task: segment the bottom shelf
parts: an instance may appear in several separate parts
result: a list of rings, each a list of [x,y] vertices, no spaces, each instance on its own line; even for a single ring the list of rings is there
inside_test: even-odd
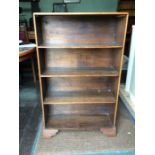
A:
[[[46,128],[59,129],[69,129],[80,130],[78,129],[85,130],[91,130],[98,129],[104,127],[111,127],[112,125],[112,121],[110,117],[110,115],[78,115],[52,115],[54,116],[49,116],[51,117],[47,119],[46,124]]]

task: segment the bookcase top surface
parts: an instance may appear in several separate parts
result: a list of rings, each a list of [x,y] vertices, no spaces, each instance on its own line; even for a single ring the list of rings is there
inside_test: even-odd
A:
[[[128,12],[36,12],[34,13],[32,14],[34,15],[128,15]]]

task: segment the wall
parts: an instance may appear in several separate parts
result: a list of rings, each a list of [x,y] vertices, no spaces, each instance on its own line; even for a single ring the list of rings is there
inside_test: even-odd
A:
[[[132,34],[130,48],[130,53],[129,57],[128,70],[127,74],[126,85],[125,89],[126,91],[129,95],[131,102],[131,104],[130,105],[134,112],[135,110],[135,26],[132,26]]]
[[[67,4],[68,13],[69,12],[112,12],[117,10],[118,0],[81,0],[81,2],[76,4]],[[63,0],[40,0],[39,5],[42,12],[48,12],[52,11],[53,5],[53,3],[56,3],[63,2]],[[19,2],[19,6],[24,8],[23,14],[24,14],[28,22],[30,17],[31,18],[32,17],[31,12],[31,3],[29,2]]]
[[[106,11],[104,12],[109,11],[116,11],[117,9],[118,0],[81,0],[81,2],[76,4],[67,4],[68,11],[71,12],[99,12]],[[41,11],[52,11],[52,7],[53,3],[63,2],[63,0],[40,0],[40,5]]]
[[[31,3],[29,2],[19,2],[19,7],[22,7],[23,9],[22,16],[23,14],[29,24],[29,20],[32,16],[31,9]]]
[[[133,67],[131,79],[132,83],[130,86],[130,90],[133,98],[134,96],[135,98],[135,56],[133,62]]]

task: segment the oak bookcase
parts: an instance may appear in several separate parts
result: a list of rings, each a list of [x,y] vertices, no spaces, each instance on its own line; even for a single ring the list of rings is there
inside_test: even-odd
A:
[[[34,19],[34,25],[36,42],[39,76],[42,107],[43,131],[43,136],[48,138],[56,134],[60,130],[65,130],[69,129],[74,130],[93,130],[98,129],[108,136],[116,136],[116,120],[118,101],[121,73],[125,40],[128,18],[128,13],[124,12],[100,12],[98,13],[34,13],[33,17]]]

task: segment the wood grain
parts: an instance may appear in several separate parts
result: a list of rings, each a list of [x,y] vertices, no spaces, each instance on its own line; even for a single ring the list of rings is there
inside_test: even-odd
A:
[[[62,44],[58,45],[54,44],[53,45],[49,44],[45,43],[47,44],[39,43],[41,44],[37,47],[41,49],[43,48],[48,49],[57,49],[55,48],[62,49],[60,48],[65,49],[84,49],[82,48],[88,49],[92,49],[90,48],[95,49],[93,48],[97,49],[101,49],[106,48],[104,49],[109,48],[109,49],[114,48],[123,48],[123,46],[119,45],[121,44],[113,43],[112,45],[112,43],[108,45],[109,44],[95,44],[97,45],[93,44],[95,45],[87,44],[80,45],[76,44],[74,44],[70,45],[72,44],[68,45],[70,44],[60,45]]]
[[[89,91],[85,92],[79,91],[81,92],[54,92],[50,94],[47,95],[44,99],[44,104],[92,104],[97,103],[104,104],[102,103],[106,104],[113,103],[114,105],[115,101],[115,98],[112,92],[111,92]]]
[[[40,49],[40,53],[42,60],[45,56],[46,60],[46,61],[41,62],[42,65],[45,65],[46,68],[55,67],[62,67],[66,68],[77,67],[104,67],[115,66],[121,61],[116,61],[118,56],[119,58],[120,56],[121,50],[119,49]]]
[[[46,88],[45,88],[49,94],[52,94],[54,92],[60,92],[64,91],[68,92],[81,91],[94,91],[98,92],[107,91],[113,91],[114,89],[114,85],[115,81],[119,78],[115,77],[73,77],[75,78],[69,77],[55,77],[51,78],[42,78],[42,82],[43,80],[45,85]]]
[[[109,76],[118,76],[118,74],[117,70],[113,67],[93,67],[89,68],[84,67],[80,68],[61,68],[59,67],[53,68],[54,67],[46,69],[42,74],[41,77],[92,77]]]
[[[52,117],[54,115],[93,115],[91,116],[100,115],[107,115],[112,116],[114,112],[114,104],[98,104],[94,103],[96,104],[51,104],[53,105],[48,104],[44,105],[44,107],[47,119],[48,117]]]
[[[65,129],[80,130],[78,129],[85,130],[91,130],[98,129],[103,126],[110,126],[112,125],[112,121],[111,121],[109,116],[107,115],[98,115],[94,116],[84,115],[54,115],[48,119],[46,126],[48,128]]]
[[[99,16],[101,15],[96,16],[89,14],[85,16],[79,16],[75,15],[69,16],[65,16],[60,14],[59,16],[51,16],[47,15],[41,16],[37,16],[36,20],[41,21],[41,26],[38,26],[38,29],[43,28],[38,33],[39,44],[40,47],[48,46],[56,48],[59,47],[59,48],[74,47],[95,47],[107,47],[112,46],[121,47],[123,42],[123,37],[121,32],[117,34],[116,27],[119,27],[119,23],[118,21],[123,19],[113,15],[111,16]],[[116,36],[120,37],[118,38],[120,39],[116,39]]]
[[[117,132],[116,134],[116,127],[114,126],[112,127],[105,127],[100,129],[100,131],[104,134],[109,137],[113,137],[116,136]]]
[[[48,139],[49,138],[53,137],[54,136],[58,133],[58,130],[56,129],[43,129],[43,137]]]

